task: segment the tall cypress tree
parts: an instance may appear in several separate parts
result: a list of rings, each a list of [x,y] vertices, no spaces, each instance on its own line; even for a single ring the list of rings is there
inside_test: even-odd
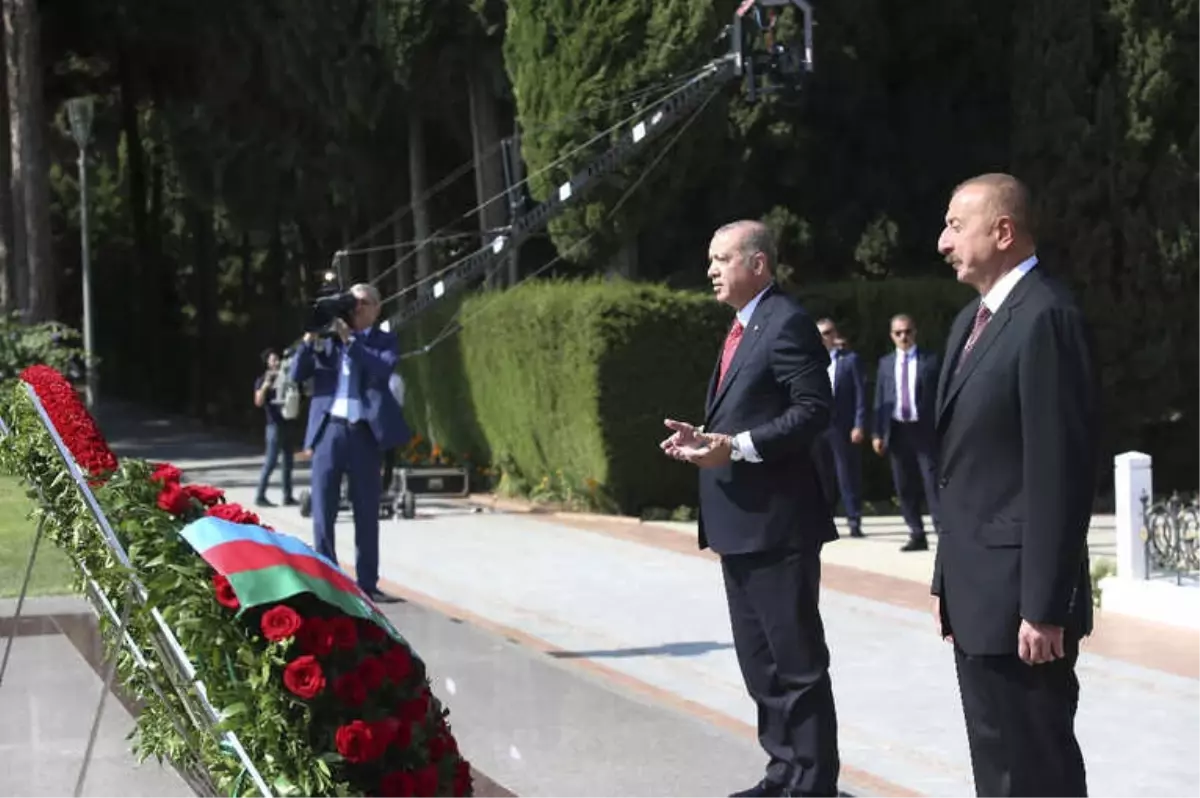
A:
[[[1197,476],[1197,343],[1200,338],[1196,302],[1198,292],[1197,155],[1197,0],[1111,0],[1109,12],[1117,48],[1114,82],[1119,104],[1118,137],[1115,142],[1112,204],[1120,269],[1113,276],[1124,324],[1115,325],[1114,346],[1114,414],[1129,416],[1131,407],[1142,407],[1145,440],[1160,456],[1156,482],[1168,488],[1178,486],[1195,491]]]
[[[1163,486],[1196,483],[1197,329],[1197,227],[1196,0],[1029,0],[1018,5],[1013,98],[1013,162],[1015,171],[1029,182],[1038,200],[1042,251],[1051,267],[1075,283],[1095,330],[1104,393],[1106,452],[1140,448],[1160,458]]]
[[[631,114],[636,107],[628,101],[614,106],[611,100],[645,88],[659,86],[704,64],[714,54],[711,45],[719,28],[718,16],[710,4],[684,0],[663,0],[651,3],[640,0],[510,0],[504,49],[506,67],[511,78],[522,135],[521,145],[533,195],[541,200],[611,142],[603,142],[560,165],[541,171],[600,131]],[[623,192],[638,179],[672,133],[650,146],[647,156],[636,159],[599,189],[586,204],[573,208],[550,225],[550,234],[559,251],[575,262],[595,262],[613,255],[622,241],[630,241],[662,217],[663,212],[680,199],[683,188],[708,175],[701,166],[703,145],[722,129],[719,101],[709,106],[713,112],[680,139],[671,152],[615,217],[608,219],[608,211]]]

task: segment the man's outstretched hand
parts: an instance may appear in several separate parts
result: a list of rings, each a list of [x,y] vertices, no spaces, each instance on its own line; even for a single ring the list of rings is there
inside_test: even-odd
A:
[[[667,428],[672,430],[673,434],[661,442],[660,447],[669,457],[703,467],[712,467],[722,465],[729,462],[732,449],[732,441],[729,436],[704,433],[692,424],[667,418],[664,423]]]

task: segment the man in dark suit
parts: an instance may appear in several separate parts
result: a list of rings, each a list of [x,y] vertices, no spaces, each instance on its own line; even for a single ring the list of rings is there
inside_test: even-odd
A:
[[[776,248],[770,231],[760,222],[742,221],[719,228],[710,243],[708,273],[717,298],[737,311],[709,384],[703,428],[670,419],[665,422],[674,433],[660,444],[668,455],[700,466],[699,544],[720,554],[736,652],[748,691],[758,706],[758,737],[769,758],[764,779],[739,796],[836,795],[839,769],[836,716],[829,673],[829,656],[818,606],[821,546],[838,536],[811,457],[815,440],[828,426],[831,392],[826,367],[829,360],[812,321],[795,300],[778,289],[773,281]]]
[[[1067,291],[1037,261],[1027,188],[1010,175],[988,174],[964,182],[953,193],[938,247],[961,281],[974,287],[982,297],[965,307],[952,326],[938,388],[937,431],[940,455],[943,523],[932,586],[934,612],[941,635],[952,642],[978,795],[1083,796],[1087,791],[1084,761],[1073,730],[1080,688],[1074,671],[1081,637],[1091,632],[1092,612],[1087,543],[1096,464],[1096,389],[1090,342],[1083,315]]]
[[[380,295],[375,287],[361,283],[350,290],[359,301],[349,324],[338,318],[334,337],[320,338],[313,333],[306,334],[292,366],[292,381],[299,383],[310,378],[314,381],[304,448],[312,451],[312,511],[316,549],[336,563],[335,528],[343,476],[349,474],[349,490],[355,526],[356,578],[363,591],[374,600],[384,601],[390,598],[377,589],[381,451],[406,443],[410,434],[388,382],[397,362],[397,336],[375,327],[380,311]]]
[[[861,452],[859,448],[863,441],[866,424],[866,404],[863,369],[857,355],[840,335],[832,319],[823,318],[817,321],[818,331],[830,357],[827,369],[832,388],[832,400],[830,410],[830,426],[818,441],[819,452],[817,461],[828,505],[833,508],[839,491],[851,537],[863,537],[861,526]]]
[[[900,501],[902,515],[909,529],[909,539],[902,547],[901,551],[925,551],[928,547],[921,509],[922,488],[935,531],[939,530],[940,520],[937,479],[938,466],[934,426],[936,389],[939,371],[939,360],[936,352],[920,349],[916,343],[916,329],[912,319],[907,314],[898,314],[890,320],[890,333],[895,349],[880,359],[877,370],[873,413],[874,421],[873,448],[879,456],[889,456],[895,489]]]

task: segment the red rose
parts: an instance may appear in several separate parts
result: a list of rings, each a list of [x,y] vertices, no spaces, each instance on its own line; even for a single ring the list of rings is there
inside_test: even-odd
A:
[[[217,602],[223,606],[232,609],[238,609],[240,606],[240,602],[229,580],[223,575],[218,573],[213,575],[212,580]]]
[[[394,771],[384,775],[381,781],[381,795],[403,797],[416,796],[415,783],[412,773],[406,771]]]
[[[191,498],[195,499],[205,506],[210,507],[224,501],[224,492],[214,487],[206,485],[188,485],[183,487],[183,491]]]
[[[341,650],[352,650],[357,647],[358,637],[354,620],[346,616],[337,616],[329,620],[334,642],[334,648]]]
[[[377,748],[372,727],[363,721],[356,720],[338,728],[335,735],[335,741],[338,752],[348,761],[354,763],[366,762],[378,756]]]
[[[424,796],[436,796],[438,792],[439,775],[436,767],[432,765],[428,765],[414,772],[414,778],[417,795]]]
[[[397,685],[401,684],[410,677],[413,669],[411,656],[405,646],[397,644],[383,654],[380,658],[386,670],[388,678]]]
[[[332,652],[334,643],[333,632],[329,624],[323,618],[313,617],[304,619],[297,637],[301,649],[304,653],[319,656],[326,656]]]
[[[441,760],[445,756],[458,753],[457,744],[450,732],[443,726],[440,730],[431,737],[428,743],[429,755],[431,760],[436,761]]]
[[[180,516],[184,515],[191,506],[191,500],[188,494],[176,483],[168,483],[160,492],[157,499],[157,507],[173,515]]]
[[[283,640],[294,636],[302,626],[303,620],[299,614],[289,607],[280,605],[272,608],[263,614],[260,624],[264,637],[273,642]]]
[[[358,629],[360,637],[366,641],[372,643],[382,642],[389,637],[388,633],[379,625],[373,621],[360,619],[358,623]]]
[[[402,703],[398,709],[398,716],[409,723],[415,724],[424,722],[429,714],[430,704],[428,691],[422,693],[416,698]]]
[[[296,658],[285,667],[283,681],[288,690],[301,699],[310,700],[322,692],[325,687],[325,678],[324,673],[320,665],[314,657],[307,655]]]
[[[366,700],[368,695],[366,687],[356,672],[349,672],[337,678],[334,683],[333,689],[338,698],[349,707],[355,708],[361,706]]]
[[[392,718],[395,722],[395,734],[393,740],[396,746],[401,749],[407,749],[412,745],[413,737],[413,725],[401,718]]]
[[[459,760],[455,765],[455,769],[453,779],[453,795],[458,796],[467,796],[471,794],[473,786],[473,780],[470,765],[466,760]]]
[[[178,468],[168,463],[159,463],[150,478],[150,481],[161,483],[165,485],[172,483],[179,483],[182,478],[182,471]]]
[[[216,517],[238,524],[261,525],[258,516],[252,512],[245,510],[241,505],[234,503],[220,504],[208,508],[206,512],[208,516]]]
[[[387,671],[384,664],[380,659],[373,657],[367,657],[359,665],[357,673],[367,690],[372,692],[377,690],[382,686],[387,675]]]
[[[401,725],[400,721],[394,718],[386,718],[380,721],[370,723],[376,747],[376,758],[384,755],[387,749],[399,736]]]

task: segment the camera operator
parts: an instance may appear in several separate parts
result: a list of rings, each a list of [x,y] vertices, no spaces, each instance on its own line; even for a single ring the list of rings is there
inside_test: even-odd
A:
[[[265,409],[265,435],[266,449],[255,498],[256,505],[263,507],[274,506],[266,497],[269,480],[282,453],[282,485],[284,505],[296,505],[292,488],[292,479],[294,460],[290,429],[281,409],[282,399],[277,390],[280,375],[281,359],[278,350],[270,348],[262,353],[261,358],[267,370],[255,380],[253,399],[255,406]]]
[[[409,431],[388,383],[397,363],[397,336],[375,327],[381,310],[378,289],[366,284],[356,284],[349,290],[355,301],[353,310],[332,322],[332,336],[306,332],[292,367],[291,379],[298,383],[313,379],[305,447],[312,451],[312,512],[316,550],[336,563],[335,527],[343,475],[349,475],[349,494],[353,510],[356,552],[355,568],[358,584],[369,597],[378,602],[395,600],[378,590],[378,562],[381,452],[408,442]]]

